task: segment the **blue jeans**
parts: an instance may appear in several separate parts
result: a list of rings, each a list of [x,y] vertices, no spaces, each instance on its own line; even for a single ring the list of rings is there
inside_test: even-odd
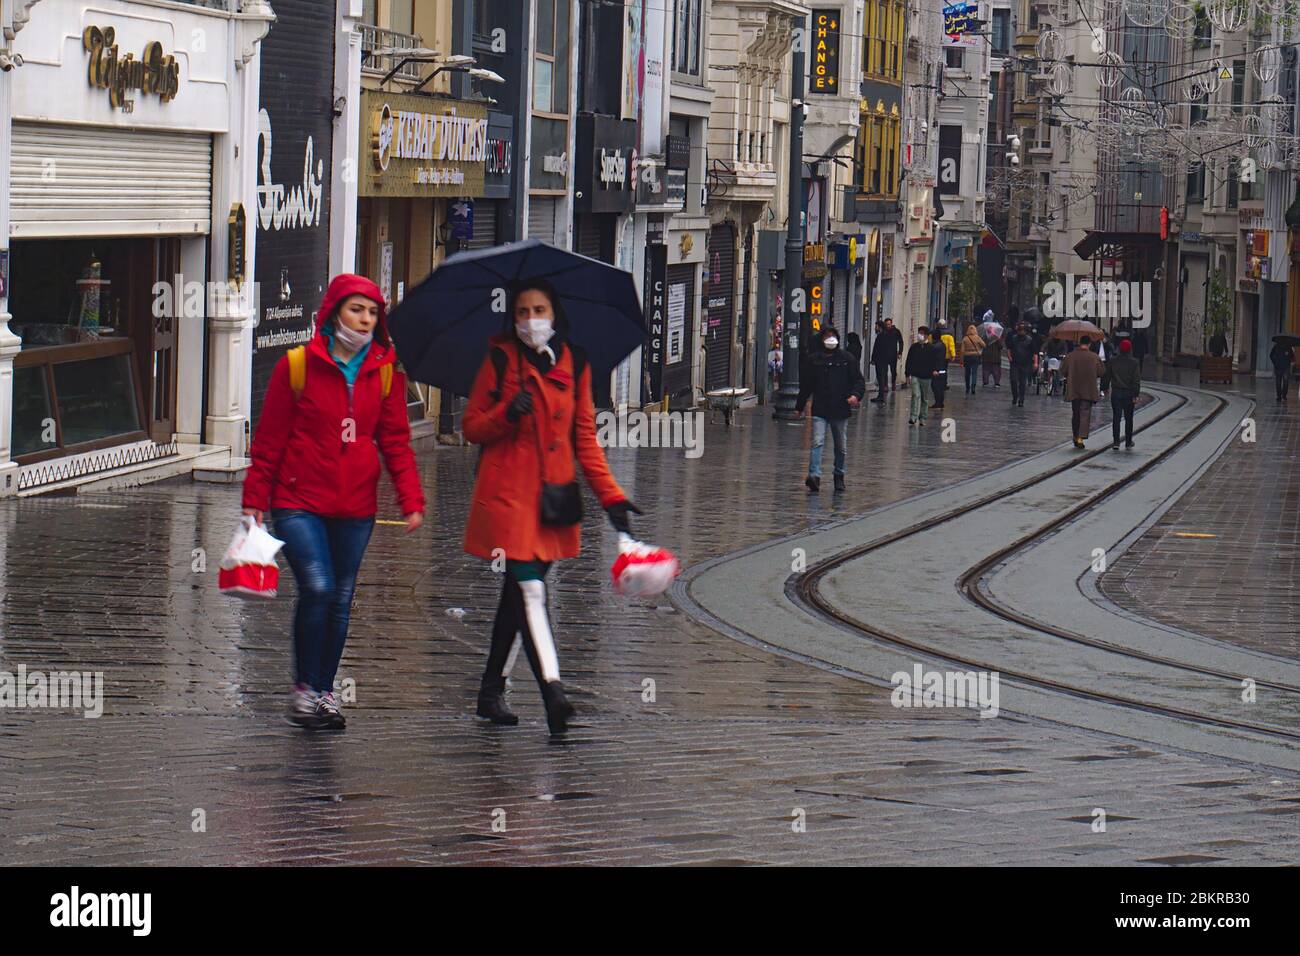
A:
[[[821,461],[828,425],[832,435],[834,447],[834,475],[845,475],[846,435],[847,419],[831,421],[813,415],[813,432],[809,464],[809,476],[821,477]]]
[[[298,592],[294,621],[294,638],[296,681],[322,693],[332,692],[336,673],[344,650],[358,571],[375,523],[374,517],[357,519],[327,518],[300,510],[274,509],[271,514],[275,534],[285,542],[284,553],[294,573]]]

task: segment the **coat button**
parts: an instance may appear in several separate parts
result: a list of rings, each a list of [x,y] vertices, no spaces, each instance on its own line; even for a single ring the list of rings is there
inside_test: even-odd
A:
[[[550,446],[550,450],[553,451],[557,450],[558,446],[558,443],[554,442],[552,442]]]

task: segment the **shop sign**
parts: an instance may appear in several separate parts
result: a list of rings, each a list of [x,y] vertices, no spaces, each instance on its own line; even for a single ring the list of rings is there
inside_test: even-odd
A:
[[[247,277],[246,237],[247,219],[245,208],[241,202],[232,205],[228,221],[228,281],[237,289],[241,287]]]
[[[487,152],[485,164],[485,173],[490,176],[507,176],[511,173],[512,155],[512,143],[510,137],[488,136],[486,147]]]
[[[646,402],[658,401],[661,396],[663,365],[663,349],[665,333],[667,246],[655,243],[646,246],[644,287],[645,291],[645,312],[649,334],[647,338],[645,364],[647,379],[646,387],[649,394],[643,397]]]
[[[667,136],[667,168],[673,170],[685,170],[689,169],[690,151],[690,141],[686,136],[671,135]]]
[[[838,93],[838,58],[840,42],[839,10],[817,9],[813,11],[813,42],[810,93],[833,94]]]
[[[485,108],[477,103],[411,94],[387,94],[363,92],[363,115],[370,117],[371,166],[360,185],[359,195],[401,197],[482,195],[488,155],[488,121]]]
[[[83,48],[89,54],[88,79],[92,87],[107,90],[111,107],[131,112],[135,101],[126,99],[127,90],[137,90],[144,94],[156,94],[164,104],[174,99],[179,89],[180,68],[174,56],[164,54],[161,42],[151,40],[145,46],[140,60],[136,60],[131,52],[120,58],[114,28],[90,25],[83,32]]]
[[[668,169],[665,173],[665,182],[666,186],[664,200],[665,205],[675,205],[684,206],[686,195],[686,170]]]
[[[451,204],[450,210],[451,240],[466,241],[473,239],[474,203],[473,199],[462,199]]]
[[[1259,283],[1256,279],[1250,278],[1239,278],[1239,290],[1243,292],[1252,293],[1259,293]]]

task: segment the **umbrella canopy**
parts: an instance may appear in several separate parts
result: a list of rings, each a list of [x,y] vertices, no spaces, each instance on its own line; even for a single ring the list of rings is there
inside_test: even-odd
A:
[[[1300,336],[1292,334],[1280,334],[1273,336],[1272,340],[1277,343],[1291,347],[1300,347]]]
[[[1093,323],[1085,320],[1073,319],[1059,323],[1051,330],[1051,337],[1064,340],[1078,342],[1082,336],[1087,336],[1094,341],[1103,338],[1105,333]]]
[[[631,274],[608,264],[530,239],[489,249],[469,251],[448,257],[429,277],[412,289],[389,316],[388,325],[402,363],[413,380],[467,396],[485,356],[489,337],[508,328],[513,319],[506,312],[511,284],[527,279],[545,278],[555,287],[566,321],[565,338],[586,350],[593,377],[606,376],[646,339],[644,317]]]
[[[1003,335],[1005,330],[1002,324],[995,321],[985,321],[980,329],[986,338],[999,338]]]

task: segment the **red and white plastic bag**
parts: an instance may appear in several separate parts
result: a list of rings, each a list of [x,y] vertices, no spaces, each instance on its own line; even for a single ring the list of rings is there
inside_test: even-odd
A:
[[[219,576],[219,588],[222,593],[238,597],[275,598],[278,590],[279,570],[275,557],[285,543],[275,538],[251,516],[245,515],[242,520],[220,565]]]
[[[679,560],[668,550],[633,539],[630,535],[619,533],[619,555],[611,568],[614,590],[621,595],[631,597],[649,597],[661,595],[666,591],[680,572]]]

